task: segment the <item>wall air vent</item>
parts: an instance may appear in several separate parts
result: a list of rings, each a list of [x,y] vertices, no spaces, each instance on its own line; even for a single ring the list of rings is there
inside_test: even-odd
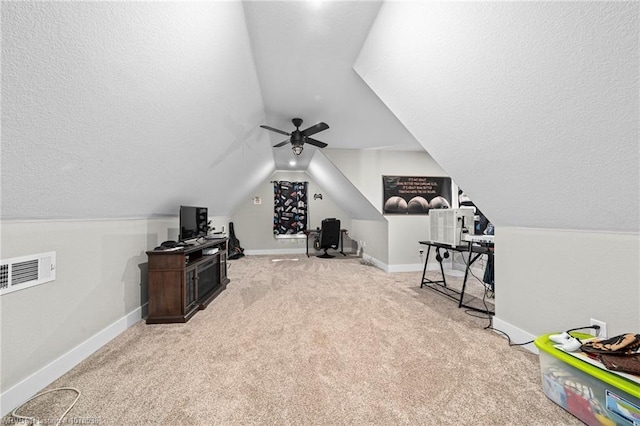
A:
[[[44,253],[14,258],[4,260],[0,261],[0,295],[20,290],[55,280],[56,256],[55,252]]]

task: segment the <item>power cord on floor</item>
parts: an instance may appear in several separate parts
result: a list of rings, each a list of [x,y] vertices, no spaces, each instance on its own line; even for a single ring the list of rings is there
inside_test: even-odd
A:
[[[490,322],[484,329],[492,330],[497,332],[507,337],[509,346],[522,346],[533,343],[536,340],[531,340],[527,342],[521,343],[512,343],[510,336],[506,333],[498,329],[492,327]],[[593,326],[579,327],[570,329],[566,331],[567,334],[573,331],[588,329],[593,329],[599,332],[600,326],[598,325],[591,325]]]
[[[519,343],[513,343],[510,336],[504,331],[492,327],[492,315],[487,314],[483,315],[479,314],[476,310],[470,309],[463,311],[468,315],[478,318],[489,320],[489,324],[482,329],[491,330],[503,335],[507,338],[509,346],[524,346],[533,343],[535,340]],[[490,312],[489,311],[486,301],[487,295],[494,292],[490,285],[482,280],[474,273],[467,260],[462,255],[463,262],[468,271],[476,280],[482,284],[484,288],[482,302],[486,312]],[[574,331],[573,329],[569,331]]]
[[[534,342],[534,340],[529,341],[520,343],[513,343],[510,336],[505,332],[501,330],[492,327],[492,315],[478,315],[475,311],[468,309],[470,310],[465,310],[465,314],[478,318],[485,319],[489,319],[489,324],[483,328],[486,330],[491,330],[503,335],[507,338],[509,346],[524,346],[530,344]],[[475,275],[467,261],[463,255],[463,260],[467,269],[472,276],[483,285],[484,289],[482,301],[485,311],[489,311],[488,307],[486,303],[486,299],[489,292],[493,293],[494,291],[489,284]]]
[[[493,295],[494,291],[489,284],[475,275],[467,259],[464,258],[464,255],[462,255],[463,262],[467,271],[484,287],[482,302],[486,312],[490,312],[486,302],[487,295],[490,293]],[[466,314],[477,318],[485,319],[489,319],[489,327],[490,325],[492,316],[488,314],[483,316],[476,314],[474,310],[469,309],[464,311]]]
[[[32,425],[38,425],[43,424],[34,417],[29,417],[16,414],[16,412],[27,404],[35,399],[40,397],[46,394],[58,391],[62,391],[66,390],[76,392],[77,396],[68,408],[64,412],[54,425],[59,426],[63,420],[79,399],[81,394],[80,390],[70,387],[62,387],[42,392],[34,396],[12,411],[11,416],[23,422],[27,421]]]
[[[490,324],[483,328],[486,330],[491,330],[499,333],[503,335],[507,338],[509,347],[510,346],[522,346],[533,343],[534,341],[535,340],[526,341],[528,342],[518,343],[512,343],[510,336],[505,332],[501,330],[495,328],[491,326],[491,322]]]
[[[468,309],[464,311],[468,315],[478,318],[489,320],[489,324],[483,328],[486,330],[491,330],[500,334],[506,337],[510,347],[517,346],[524,346],[533,343],[536,339],[520,343],[513,343],[510,336],[504,331],[492,327],[492,315],[480,315],[473,310]],[[462,256],[463,261],[467,269],[472,276],[484,286],[484,292],[482,302],[487,312],[489,311],[486,301],[486,297],[489,292],[493,293],[494,290],[490,288],[489,284],[485,282],[475,275],[472,270],[466,259]],[[594,325],[596,326],[581,327],[573,328],[566,331],[566,333],[579,330],[588,329],[600,330],[600,326]]]

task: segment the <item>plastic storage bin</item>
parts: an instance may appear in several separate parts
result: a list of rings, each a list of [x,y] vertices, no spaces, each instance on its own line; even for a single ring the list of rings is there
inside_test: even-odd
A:
[[[554,347],[554,343],[549,340],[549,334],[537,338],[534,343],[539,349],[539,354],[543,391],[547,397],[585,423],[589,425],[627,425],[640,426],[640,384],[628,378],[592,364],[586,360],[578,358]],[[575,334],[579,338],[592,336]]]

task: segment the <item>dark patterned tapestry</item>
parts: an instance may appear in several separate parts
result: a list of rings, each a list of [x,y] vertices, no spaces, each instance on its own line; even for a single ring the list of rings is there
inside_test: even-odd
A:
[[[275,236],[286,235],[303,234],[307,229],[307,211],[308,207],[307,202],[307,190],[308,182],[299,182],[278,181],[273,182],[274,188],[274,208],[273,231]]]

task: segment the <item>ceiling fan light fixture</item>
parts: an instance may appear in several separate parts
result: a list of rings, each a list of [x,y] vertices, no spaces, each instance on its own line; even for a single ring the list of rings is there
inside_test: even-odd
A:
[[[273,146],[273,148],[279,148],[289,143],[292,145],[292,149],[295,155],[298,156],[302,153],[304,144],[307,143],[319,148],[325,148],[327,144],[312,138],[310,136],[329,128],[328,124],[321,122],[302,131],[298,129],[302,125],[303,120],[299,118],[293,118],[292,122],[296,128],[293,132],[289,133],[266,125],[260,125],[260,127],[277,133],[289,136],[289,139],[281,142]]]

